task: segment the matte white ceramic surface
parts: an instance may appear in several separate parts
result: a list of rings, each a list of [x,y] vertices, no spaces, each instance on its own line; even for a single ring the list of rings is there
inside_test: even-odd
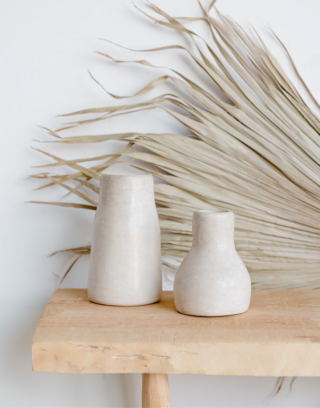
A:
[[[102,174],[100,189],[99,200],[94,222],[89,275],[88,282],[88,295],[90,300],[94,302],[109,305],[129,306],[153,303],[160,300],[162,286],[160,230],[159,221],[155,205],[153,177],[149,175],[124,175]]]
[[[191,248],[177,272],[174,283],[174,299],[177,310],[183,314],[202,316],[218,316],[238,314],[247,311],[250,303],[251,293],[251,280],[245,265],[236,251],[234,244],[234,215],[232,211],[196,211],[193,215],[193,243]]]

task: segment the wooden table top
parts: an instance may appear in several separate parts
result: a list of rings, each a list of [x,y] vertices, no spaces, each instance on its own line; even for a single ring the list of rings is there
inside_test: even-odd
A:
[[[181,373],[227,375],[272,376],[320,376],[320,290],[289,290],[285,291],[253,290],[249,311],[240,315],[221,317],[195,317],[179,314],[174,307],[173,292],[163,292],[161,302],[151,305],[135,307],[118,307],[98,305],[90,302],[85,289],[59,289],[51,297],[41,317],[33,339],[32,352],[34,370],[68,373]]]

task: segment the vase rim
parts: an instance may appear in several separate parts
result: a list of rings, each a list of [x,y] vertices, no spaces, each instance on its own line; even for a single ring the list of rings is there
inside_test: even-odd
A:
[[[153,176],[149,174],[135,174],[117,173],[112,173],[110,174],[106,173],[102,173],[101,176],[105,178],[106,177],[115,177],[113,178],[120,177],[118,178],[123,177],[138,178],[147,177]]]
[[[227,210],[216,209],[212,210],[198,210],[194,211],[194,213],[205,214],[205,213],[212,214],[224,214],[228,213],[232,214],[234,212]]]

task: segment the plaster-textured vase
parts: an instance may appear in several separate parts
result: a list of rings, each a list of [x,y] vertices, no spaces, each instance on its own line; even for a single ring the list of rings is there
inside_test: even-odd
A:
[[[196,211],[193,215],[193,243],[191,249],[177,271],[174,283],[174,302],[178,311],[185,314],[200,316],[220,316],[238,314],[248,310],[251,296],[251,280],[245,265],[236,251],[234,244],[234,213],[229,211]]]
[[[153,177],[149,175],[124,175],[102,174],[100,189],[99,200],[94,222],[89,275],[88,282],[88,296],[91,301],[107,305],[130,306],[149,304],[160,300],[162,285],[160,229],[159,221],[155,205]]]

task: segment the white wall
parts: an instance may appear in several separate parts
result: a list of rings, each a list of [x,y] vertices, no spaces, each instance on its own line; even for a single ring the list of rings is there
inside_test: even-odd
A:
[[[0,223],[1,276],[0,297],[0,407],[131,407],[140,405],[141,380],[139,375],[80,375],[31,372],[31,340],[41,313],[49,297],[57,287],[58,277],[68,266],[71,259],[63,255],[52,258],[45,257],[54,250],[90,243],[92,215],[89,211],[25,204],[26,200],[57,200],[66,193],[57,187],[51,190],[31,191],[40,184],[24,179],[33,172],[29,165],[42,164],[45,160],[41,155],[29,148],[32,139],[48,139],[35,125],[56,126],[61,119],[53,119],[55,115],[83,108],[116,103],[91,80],[87,72],[88,67],[110,91],[121,94],[133,93],[157,75],[153,71],[132,66],[116,67],[93,53],[94,49],[107,50],[126,58],[134,58],[133,54],[99,42],[94,38],[102,37],[136,48],[152,47],[184,40],[170,31],[152,24],[136,12],[130,0],[2,0],[0,17],[1,69],[1,115],[0,176],[1,180]],[[320,405],[320,387],[318,378],[298,378],[289,393],[290,378],[286,380],[283,390],[272,400],[267,400],[275,384],[276,378],[227,377],[173,375],[169,377],[173,407],[315,407]],[[274,46],[265,30],[268,24],[278,33],[290,50],[300,71],[316,96],[320,96],[319,61],[320,26],[319,21],[320,3],[316,0],[241,0],[221,0],[218,4],[219,10],[243,22],[251,21],[260,28],[270,47]],[[107,132],[146,128],[153,130],[156,119],[156,131],[171,129],[185,131],[160,111],[112,120],[100,128]],[[199,12],[196,0],[156,0],[159,6],[177,16]],[[63,287],[85,287],[89,259],[83,259],[65,280]],[[160,63],[181,65],[182,59],[173,52],[151,57]],[[66,157],[85,155],[84,150],[77,146],[65,148],[57,146],[56,150]],[[116,148],[115,144],[94,147],[95,151],[111,151]],[[276,50],[280,60],[285,64],[285,58]]]

